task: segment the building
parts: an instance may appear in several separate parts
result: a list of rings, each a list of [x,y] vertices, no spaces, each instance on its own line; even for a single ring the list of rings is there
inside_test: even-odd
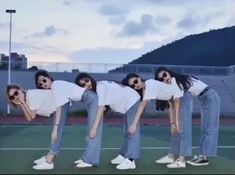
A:
[[[16,53],[17,52],[12,52],[11,55],[11,69],[12,69],[18,70],[27,69],[27,59],[25,55]],[[7,69],[8,67],[9,56],[7,56],[4,54],[0,54],[0,69]]]

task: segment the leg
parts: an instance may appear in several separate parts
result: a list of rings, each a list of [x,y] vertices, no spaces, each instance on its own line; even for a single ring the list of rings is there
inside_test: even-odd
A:
[[[97,129],[97,133],[96,138],[92,139],[89,137],[89,133],[91,129],[92,128],[96,118],[96,114],[98,106],[98,99],[97,94],[91,91],[85,91],[85,92],[82,98],[82,101],[86,107],[88,115],[87,138],[86,136],[86,148],[81,158],[84,162],[94,165],[99,164],[100,160],[101,147],[102,141],[102,135],[103,119],[100,123],[100,124]]]
[[[180,120],[180,131],[181,129],[180,138],[180,151],[179,155],[184,157],[193,155],[192,154],[192,118],[193,104],[193,100],[191,94],[188,92],[187,91],[181,99],[180,104],[180,116],[179,114]]]
[[[36,165],[35,166],[34,164],[33,169],[40,170],[53,169],[54,167],[54,162],[53,164],[54,157],[58,155],[60,151],[62,140],[62,136],[64,128],[66,122],[68,109],[69,107],[69,102],[61,107],[61,116],[60,121],[57,132],[57,138],[55,142],[53,143],[51,143],[49,151],[46,157],[40,159],[34,162],[38,164]],[[53,126],[55,123],[55,117],[54,115]]]
[[[52,155],[54,156],[57,156],[60,151],[62,140],[62,138],[64,127],[66,123],[67,115],[69,107],[69,103],[67,103],[61,107],[61,116],[60,121],[57,132],[57,138],[55,142],[53,143],[51,143],[49,152],[47,153]],[[55,121],[56,120],[53,120],[53,126]]]
[[[179,141],[174,144],[179,144],[174,146],[179,148],[179,159],[176,160],[172,163],[167,165],[168,168],[184,168],[186,167],[185,158],[187,156],[191,156],[192,152],[192,101],[192,96],[187,91],[182,98],[180,100],[180,105],[179,118],[180,128]]]
[[[127,130],[132,123],[134,119],[136,113],[138,109],[139,103],[139,101],[138,101],[127,111],[126,116],[126,122],[125,122],[127,127],[126,130],[125,139],[127,139],[127,146],[126,144],[127,149],[125,154],[124,157],[132,159],[138,159],[140,155],[140,124],[138,123],[136,131],[134,134],[129,134]]]
[[[200,154],[204,156],[215,156],[217,155],[218,135],[219,125],[220,105],[220,98],[216,91],[212,89],[211,89],[205,93],[202,97],[199,97],[200,102],[202,110],[201,122],[201,130],[200,149]]]

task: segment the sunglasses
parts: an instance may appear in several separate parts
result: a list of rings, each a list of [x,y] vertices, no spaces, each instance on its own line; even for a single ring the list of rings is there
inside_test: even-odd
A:
[[[38,83],[38,86],[41,87],[42,87],[43,84],[42,83]],[[43,79],[42,82],[45,83],[48,81],[45,79]]]
[[[19,94],[17,90],[13,93],[14,94],[10,96],[9,94],[9,99],[12,100],[14,100],[15,96],[19,96],[17,95]]]
[[[131,88],[135,88],[135,85],[138,84],[138,79],[136,79],[133,81],[133,85],[132,83]]]
[[[88,78],[81,79],[85,82],[81,83],[80,84],[81,87],[85,87],[88,82],[90,82],[90,79],[89,78]]]
[[[165,72],[161,75],[163,76],[159,78],[159,81],[164,81],[164,78],[167,77],[167,73]]]

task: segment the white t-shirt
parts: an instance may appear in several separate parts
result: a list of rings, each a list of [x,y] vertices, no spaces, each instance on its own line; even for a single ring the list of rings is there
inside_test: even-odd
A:
[[[109,105],[111,109],[117,112],[123,113],[123,114],[127,112],[140,98],[139,94],[134,90],[131,88],[127,86],[124,86],[115,82],[111,81],[99,81],[98,80],[97,85],[98,105],[100,106],[105,105]]]
[[[51,90],[33,89],[28,89],[26,93],[26,102],[28,105],[30,110],[35,110],[36,112],[36,114],[49,117],[52,113],[56,111],[56,107],[52,91]]]
[[[197,79],[193,78],[191,78],[192,80],[192,85],[188,90],[192,95],[196,96],[200,94],[208,85],[201,81]]]
[[[173,78],[172,77],[171,84],[167,84],[163,82],[157,80],[151,79],[145,81],[145,90],[143,98],[143,100],[151,100],[155,99],[160,100],[169,100],[173,98],[174,99],[182,97],[184,93],[184,91],[180,89],[176,83],[175,79]]]
[[[74,101],[80,101],[84,92],[86,89],[79,86],[73,83],[61,80],[55,80],[57,81],[53,81],[51,88],[55,100],[56,106],[57,107],[61,106],[67,103],[67,102]]]

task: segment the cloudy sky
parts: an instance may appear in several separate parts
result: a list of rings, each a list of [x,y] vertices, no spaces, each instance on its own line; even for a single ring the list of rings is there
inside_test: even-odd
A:
[[[53,62],[103,63],[127,63],[154,49],[190,34],[194,34],[225,27],[235,25],[235,0],[37,0],[0,0],[0,53],[8,54],[9,30],[9,21],[10,15],[5,13],[5,9],[16,9],[16,14],[13,15],[12,47],[12,51],[27,55],[28,61]]]

